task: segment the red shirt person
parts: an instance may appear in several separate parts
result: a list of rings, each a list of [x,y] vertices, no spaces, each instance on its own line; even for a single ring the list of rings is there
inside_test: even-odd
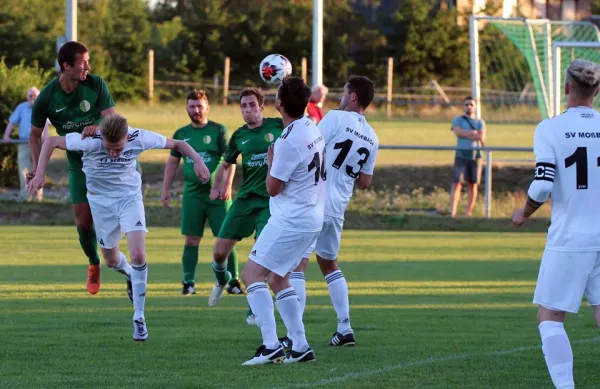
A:
[[[307,106],[306,112],[306,116],[312,119],[316,125],[323,117],[323,113],[321,108],[322,104],[325,100],[326,96],[328,92],[328,88],[321,84],[313,86],[310,100]]]

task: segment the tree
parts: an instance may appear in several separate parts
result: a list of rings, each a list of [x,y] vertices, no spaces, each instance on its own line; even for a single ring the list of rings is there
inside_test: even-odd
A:
[[[133,99],[144,95],[146,88],[145,80],[148,71],[147,62],[147,54],[150,47],[150,31],[149,14],[144,0],[94,0],[80,5],[79,31],[80,39],[89,47],[91,54],[92,71],[101,75],[106,78],[113,95],[116,99]]]
[[[56,58],[56,38],[64,33],[64,1],[56,0],[2,0],[2,6],[0,6],[0,53],[5,56],[5,63],[9,66],[17,65],[23,61],[29,64],[35,61],[43,68],[49,69],[54,67]]]
[[[51,75],[50,72],[41,70],[36,64],[27,67],[23,62],[12,67],[7,65],[4,58],[0,58],[0,128],[4,129],[8,123],[8,119],[18,104],[24,101],[28,89],[33,86],[40,88],[48,81]],[[18,178],[17,147],[14,145],[0,145],[0,187],[18,186],[19,182]]]
[[[441,83],[448,85],[456,85],[466,83],[469,77],[469,60],[468,37],[467,31],[456,23],[457,15],[455,9],[447,10],[439,10],[434,0],[406,0],[392,16],[390,21],[392,29],[388,40],[394,44],[389,47],[392,55],[399,60],[396,70],[402,85],[422,85],[432,79],[436,79]]]

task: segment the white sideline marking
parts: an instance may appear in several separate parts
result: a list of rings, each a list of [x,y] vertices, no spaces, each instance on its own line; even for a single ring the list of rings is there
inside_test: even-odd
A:
[[[350,373],[341,376],[323,379],[310,383],[294,383],[284,386],[274,387],[270,389],[300,388],[304,388],[325,385],[347,381],[351,379],[360,378],[387,373],[396,370],[409,368],[441,362],[447,362],[464,360],[476,357],[486,357],[503,356],[525,351],[540,349],[542,346],[526,346],[517,348],[489,352],[485,353],[457,354],[451,355],[444,357],[434,357],[412,362],[407,362],[372,370],[367,370]],[[600,336],[572,341],[571,344],[582,344],[600,341]]]

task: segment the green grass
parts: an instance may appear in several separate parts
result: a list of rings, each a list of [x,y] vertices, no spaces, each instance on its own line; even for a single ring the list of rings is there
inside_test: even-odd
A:
[[[0,387],[7,388],[275,388],[456,388],[467,389],[494,388],[552,388],[540,349],[532,297],[545,235],[540,233],[481,233],[345,231],[340,263],[349,283],[352,319],[358,342],[356,348],[336,349],[326,345],[336,326],[326,286],[313,260],[307,273],[308,297],[305,321],[308,338],[316,352],[317,362],[308,365],[247,367],[240,366],[261,342],[258,330],[245,324],[246,299],[226,295],[217,309],[205,306],[212,281],[209,260],[213,239],[208,236],[201,246],[201,262],[198,268],[198,295],[189,298],[179,295],[181,236],[176,228],[150,228],[147,244],[149,275],[147,310],[150,340],[141,344],[132,342],[131,309],[121,276],[103,266],[101,294],[88,296],[84,284],[86,269],[73,227],[0,227]],[[600,357],[597,334],[589,309],[584,307],[579,314],[568,317],[567,327],[575,355],[575,375],[578,388],[597,388],[600,376],[596,363]],[[238,245],[242,259],[249,252],[251,240],[244,240]],[[279,334],[285,330],[278,322]]]
[[[368,117],[371,124],[377,132],[381,145],[432,145],[455,146],[456,138],[450,131],[450,122],[444,121],[435,122],[424,120],[385,120],[380,116]],[[128,118],[130,125],[155,131],[167,136],[172,136],[176,129],[187,124],[189,119],[186,113],[184,104],[177,105],[169,103],[165,104],[144,105],[140,104],[133,105],[119,104],[117,110]],[[454,151],[407,151],[381,150],[378,155],[377,165],[413,164],[417,165],[446,164],[452,163],[454,157]],[[525,124],[489,124],[487,146],[507,146],[532,147],[534,126]],[[209,117],[212,121],[223,123],[231,132],[244,124],[238,106],[225,106],[213,105]],[[168,152],[152,150],[144,153],[139,160],[143,161],[163,162],[167,160]],[[493,157],[500,159],[532,159],[532,153],[496,152]],[[265,116],[280,116],[271,105],[265,109]],[[55,157],[64,158],[63,153],[56,153]]]

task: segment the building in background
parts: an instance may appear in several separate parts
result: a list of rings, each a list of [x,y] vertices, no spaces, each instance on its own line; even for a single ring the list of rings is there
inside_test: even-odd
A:
[[[497,1],[475,0],[446,0],[445,3],[450,7],[454,6],[469,12],[478,13],[485,9],[487,3],[491,3],[500,8],[497,16],[507,17],[522,17],[536,19],[541,19],[546,18],[552,20],[589,20],[591,16],[591,0],[511,0]]]

